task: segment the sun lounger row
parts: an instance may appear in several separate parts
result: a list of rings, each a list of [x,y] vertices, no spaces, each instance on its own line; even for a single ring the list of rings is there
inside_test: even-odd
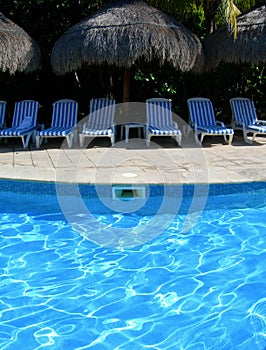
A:
[[[20,137],[24,148],[27,148],[31,137],[36,143],[36,147],[39,148],[43,140],[49,138],[66,138],[69,149],[73,145],[73,141],[77,135],[76,127],[78,116],[78,103],[70,99],[63,99],[53,103],[52,119],[50,127],[38,131],[37,115],[38,117],[39,102],[32,100],[26,100],[15,103],[12,125],[11,127],[6,127],[5,119],[6,105],[6,101],[0,101],[0,138]],[[227,144],[231,144],[235,130],[242,130],[245,142],[249,143],[253,141],[257,134],[266,134],[266,121],[258,120],[255,108],[253,101],[247,98],[231,98],[230,103],[232,114],[232,123],[230,127],[225,126],[223,123],[216,120],[212,103],[210,99],[198,97],[188,99],[189,123],[195,134],[195,141],[201,144],[205,135],[219,136],[223,136]],[[171,101],[163,98],[154,98],[146,100],[146,121],[143,125],[146,142],[149,146],[152,136],[169,136],[174,138],[179,145],[181,145],[182,137],[182,133],[177,123],[173,121]],[[86,137],[110,137],[112,146],[115,142],[115,108],[116,104],[115,100],[106,98],[99,98],[90,100],[90,112],[79,134],[80,145],[82,148]],[[252,141],[247,138],[250,132],[253,136]]]
[[[245,142],[250,144],[254,141],[257,134],[264,135],[266,134],[266,121],[258,120],[255,107],[252,99],[239,97],[230,99],[230,105],[232,113],[232,119],[231,126],[227,127],[221,122],[216,120],[212,103],[210,99],[198,97],[196,98],[192,98],[188,100],[188,104],[190,123],[194,131],[196,142],[202,143],[204,136],[209,135],[223,135],[226,143],[231,144],[235,130],[242,130]],[[248,139],[248,134],[253,134],[252,141]]]
[[[0,123],[2,127],[0,130],[0,138],[21,137],[24,148],[28,147],[29,141],[32,135],[34,138],[37,125],[37,119],[39,104],[37,101],[29,100],[17,102],[15,104],[12,123],[12,126],[7,128],[5,123],[6,101],[0,101],[0,106],[1,104],[0,111],[1,115],[0,116]]]

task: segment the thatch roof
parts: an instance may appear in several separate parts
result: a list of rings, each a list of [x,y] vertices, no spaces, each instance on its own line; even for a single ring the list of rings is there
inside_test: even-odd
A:
[[[221,27],[219,28],[207,37],[204,43],[206,69],[212,69],[217,67],[222,62],[228,62],[237,64],[244,63],[250,63],[257,64],[262,62],[266,62],[266,6],[264,5],[238,17],[237,18],[237,36],[234,40],[234,35],[225,27]]]
[[[120,1],[100,10],[90,17],[83,20],[70,28],[55,44],[52,51],[51,61],[54,72],[59,75],[69,72],[81,69],[84,65],[98,65],[105,64],[128,68],[141,61],[149,62],[156,60],[161,64],[168,62],[181,71],[187,71],[192,69],[196,63],[202,63],[203,57],[203,52],[201,44],[198,38],[188,29],[183,25],[165,13],[149,5],[142,1]]]
[[[22,72],[29,73],[39,68],[40,68],[40,60],[41,56],[39,47],[33,39],[20,27],[7,18],[0,12],[0,71],[7,72],[13,74],[16,72]]]

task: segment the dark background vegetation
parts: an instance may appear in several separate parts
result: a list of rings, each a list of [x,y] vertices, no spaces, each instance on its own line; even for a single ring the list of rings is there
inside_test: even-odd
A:
[[[50,122],[52,103],[58,99],[65,98],[71,98],[79,101],[80,118],[88,112],[90,98],[109,96],[116,98],[117,103],[122,103],[122,70],[115,67],[102,66],[86,67],[77,73],[78,80],[73,72],[63,77],[58,77],[53,73],[50,62],[50,56],[52,48],[57,39],[71,26],[113,1],[65,0],[22,0],[18,1],[10,0],[0,0],[0,12],[24,29],[40,46],[42,53],[42,67],[40,71],[30,74],[17,73],[11,77],[8,73],[0,73],[0,99],[8,102],[7,112],[9,120],[11,120],[15,101],[26,99],[36,99],[41,103],[40,116],[41,121]],[[237,66],[229,64],[222,64],[215,71],[203,74],[181,73],[168,66],[159,66],[155,61],[151,64],[140,64],[132,68],[133,76],[131,83],[130,102],[144,102],[147,98],[159,96],[170,98],[173,103],[173,110],[187,121],[187,110],[186,99],[197,96],[211,98],[220,120],[230,122],[229,98],[238,96],[253,98],[260,117],[266,119],[265,72],[265,65],[252,65],[244,64]],[[173,15],[189,28],[203,40],[210,31],[215,22],[220,22],[217,16],[219,1],[173,1],[146,1]],[[253,6],[261,5],[266,2],[261,0],[242,1],[234,1],[242,11]],[[189,2],[191,6],[183,6]]]

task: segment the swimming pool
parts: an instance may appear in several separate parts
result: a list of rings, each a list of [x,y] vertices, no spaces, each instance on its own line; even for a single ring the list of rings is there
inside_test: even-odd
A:
[[[210,185],[208,198],[205,209],[198,218],[196,224],[183,234],[180,229],[188,212],[193,185],[183,188],[180,210],[165,230],[151,240],[126,250],[99,244],[80,232],[66,221],[58,202],[53,184],[9,181],[2,180],[1,185],[1,208],[0,221],[1,245],[0,266],[1,270],[0,301],[0,349],[7,349],[112,349],[231,350],[264,350],[266,346],[266,278],[265,268],[266,248],[266,183],[227,185]],[[168,213],[158,213],[157,209],[160,205],[162,190],[159,186],[150,186],[150,199],[153,204],[152,209],[149,203],[134,213],[115,213],[110,209],[105,211],[104,207],[95,197],[95,187],[85,186],[81,189],[85,201],[94,217],[110,227],[130,228],[145,224],[157,210],[159,224],[164,221]]]

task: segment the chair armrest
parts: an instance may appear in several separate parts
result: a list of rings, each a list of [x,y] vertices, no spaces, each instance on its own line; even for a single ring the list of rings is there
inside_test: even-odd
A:
[[[196,131],[197,129],[197,123],[191,122],[190,121],[190,125],[192,129]]]
[[[173,127],[177,128],[178,129],[179,129],[178,126],[177,122],[172,122]]]
[[[245,127],[244,123],[240,121],[233,120],[231,124],[231,126],[232,128],[240,126],[241,127],[244,129]]]
[[[265,125],[266,125],[266,120],[258,120],[258,124]]]
[[[45,124],[43,123],[38,123],[37,126],[37,130],[41,130],[41,131],[45,130]]]
[[[217,122],[216,120],[216,124],[221,126],[224,127],[225,127],[225,124],[222,122],[218,120]]]
[[[85,131],[88,127],[88,123],[86,122],[85,122],[82,127],[82,131]]]

